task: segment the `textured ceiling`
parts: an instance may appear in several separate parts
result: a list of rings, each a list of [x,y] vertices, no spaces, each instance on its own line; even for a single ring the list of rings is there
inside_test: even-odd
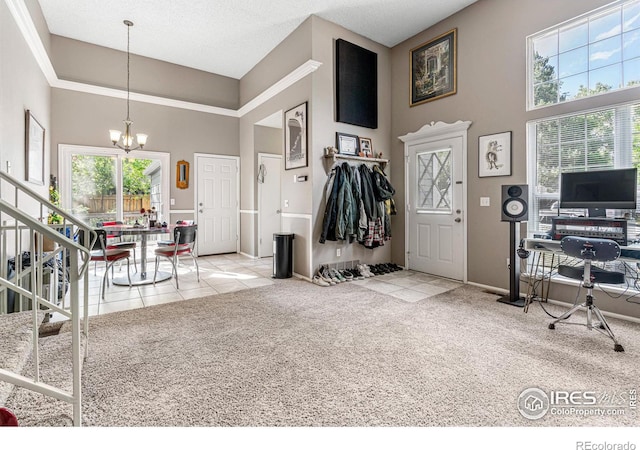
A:
[[[120,50],[126,50],[126,28],[122,21],[126,19],[135,22],[131,32],[131,52],[137,54],[238,79],[242,77],[309,16],[314,14],[382,44],[391,47],[427,28],[477,0],[107,0],[39,0],[50,31],[53,34]]]

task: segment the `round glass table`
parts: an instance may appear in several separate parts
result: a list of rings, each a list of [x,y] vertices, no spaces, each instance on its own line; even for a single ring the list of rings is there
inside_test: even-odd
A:
[[[124,235],[140,235],[140,270],[135,274],[131,274],[131,285],[135,286],[140,285],[152,284],[154,281],[154,272],[156,282],[166,281],[172,277],[172,272],[158,271],[156,274],[154,270],[147,271],[147,239],[149,235],[165,234],[172,233],[172,227],[159,228],[153,227],[141,227],[121,225],[119,226],[108,226],[103,228],[107,231]],[[114,285],[129,286],[129,280],[126,276],[112,279]]]

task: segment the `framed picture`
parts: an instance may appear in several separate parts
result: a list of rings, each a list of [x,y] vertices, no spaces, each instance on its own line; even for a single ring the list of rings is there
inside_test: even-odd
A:
[[[360,150],[359,155],[365,157],[373,157],[373,154],[372,141],[370,138],[360,137],[359,140]]]
[[[307,101],[285,112],[284,120],[285,128],[285,170],[295,169],[308,166],[307,133]]]
[[[25,137],[25,177],[27,181],[35,184],[44,185],[44,166],[45,130],[30,112],[30,110],[26,110]]]
[[[359,152],[359,141],[358,136],[354,135],[337,132],[336,137],[338,152],[339,154],[357,156]]]
[[[410,73],[411,79],[410,106],[414,106],[448,96],[456,93],[457,78],[456,73],[456,55],[457,29],[454,29],[437,37],[432,40],[410,50]]]
[[[479,137],[479,177],[504,176],[511,176],[511,151],[512,131],[495,134],[489,135]]]

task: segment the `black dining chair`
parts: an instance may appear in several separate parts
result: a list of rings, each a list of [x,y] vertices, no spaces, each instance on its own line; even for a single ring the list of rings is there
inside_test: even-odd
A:
[[[94,242],[90,254],[90,260],[96,262],[105,262],[105,270],[101,286],[101,297],[104,301],[106,287],[109,283],[108,278],[109,269],[113,267],[113,264],[126,259],[127,265],[127,274],[130,288],[131,284],[129,258],[131,254],[130,250],[126,249],[110,248],[106,245],[107,239],[107,232],[103,229],[97,229],[93,230],[97,233],[97,238]],[[86,247],[84,233],[81,229],[79,232],[79,243]]]
[[[136,251],[137,243],[134,241],[122,241],[122,232],[115,231],[107,234],[107,241],[110,239],[119,239],[115,242],[107,242],[107,248],[114,248],[132,250],[133,256],[134,271],[138,272],[136,261]],[[101,228],[111,226],[121,226],[125,224],[121,221],[111,221],[109,222],[101,222],[97,223],[97,227]]]
[[[558,265],[558,273],[563,276],[582,281],[582,285],[587,289],[585,303],[577,304],[548,325],[549,329],[553,330],[560,323],[584,325],[587,329],[599,331],[613,340],[615,352],[623,352],[624,349],[615,336],[598,307],[594,304],[593,289],[595,283],[612,284],[626,284],[625,273],[608,270],[592,265],[592,262],[608,262],[617,260],[620,255],[620,247],[614,240],[568,236],[561,239],[561,249],[566,255],[585,261],[583,266],[565,265]],[[586,323],[568,322],[569,316],[582,309],[586,310]],[[594,315],[599,322],[594,328],[592,319]]]
[[[197,225],[189,225],[187,226],[176,226],[173,231],[174,236],[174,240],[167,245],[158,247],[154,251],[156,258],[155,262],[154,281],[155,285],[160,258],[167,258],[172,264],[176,282],[176,288],[179,288],[177,265],[181,256],[191,256],[197,273],[197,279],[199,283],[199,269],[195,253],[195,245],[197,233]]]

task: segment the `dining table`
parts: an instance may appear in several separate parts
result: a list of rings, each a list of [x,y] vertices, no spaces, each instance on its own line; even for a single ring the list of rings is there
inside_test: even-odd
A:
[[[114,226],[105,226],[104,229],[113,234],[129,235],[140,236],[140,268],[138,272],[130,276],[132,285],[136,286],[150,284],[154,283],[154,274],[155,276],[155,282],[159,282],[169,280],[173,276],[172,272],[160,271],[155,272],[155,267],[151,270],[147,270],[147,250],[148,236],[153,235],[173,233],[173,226],[161,227],[152,227],[141,225],[116,225]],[[114,285],[129,286],[129,278],[125,276],[112,279]]]

